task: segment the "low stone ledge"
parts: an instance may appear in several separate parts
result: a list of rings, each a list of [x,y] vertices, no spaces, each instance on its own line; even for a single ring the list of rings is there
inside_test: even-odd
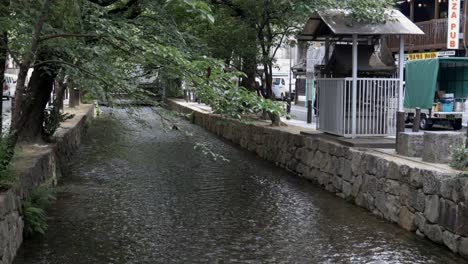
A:
[[[422,155],[423,147],[423,143],[424,133],[422,132],[403,132],[399,134],[399,135],[397,147],[397,153],[404,156],[413,157],[421,157]]]
[[[88,123],[94,116],[94,105],[84,105],[66,112],[72,112],[75,116],[61,124],[61,126],[54,135],[54,139],[55,143],[49,144],[19,145],[12,162],[13,170],[19,180],[12,188],[6,191],[0,192],[0,264],[11,264],[23,240],[23,230],[24,226],[23,221],[21,204],[21,200],[28,196],[29,191],[33,188],[47,181],[52,180],[52,183],[56,183],[57,178],[62,175],[62,171],[66,168],[71,157],[77,148],[86,129]]]
[[[458,132],[450,132],[442,131],[440,132],[437,131],[433,132],[424,132],[424,141],[422,155],[423,161],[437,163],[448,163],[452,160],[453,148],[464,145],[465,141],[465,134]]]

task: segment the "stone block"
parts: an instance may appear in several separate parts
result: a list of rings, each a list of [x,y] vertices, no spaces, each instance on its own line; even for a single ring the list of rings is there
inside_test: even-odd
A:
[[[363,177],[360,175],[359,175],[354,178],[352,194],[355,197],[357,197],[358,193],[360,192],[363,181]]]
[[[326,153],[330,153],[330,144],[332,144],[328,142],[323,140],[320,140],[318,144],[318,149],[322,152]]]
[[[386,195],[382,192],[378,192],[376,196],[375,197],[375,205],[378,210],[385,216],[388,215],[388,212],[386,204]]]
[[[440,226],[436,225],[425,224],[424,230],[424,234],[431,240],[437,243],[443,244],[442,230],[441,230]]]
[[[459,249],[460,241],[460,236],[459,236],[448,231],[444,231],[442,234],[442,238],[445,245],[453,252],[457,253]]]
[[[422,213],[423,211],[424,213],[425,205],[425,197],[424,193],[420,190],[416,191],[413,191],[409,193],[408,201],[408,205],[410,206],[417,211]]]
[[[352,194],[353,187],[352,186],[349,182],[345,181],[343,181],[342,184],[342,191],[345,196],[345,198],[347,198],[351,196]]]
[[[389,171],[390,163],[388,160],[382,158],[378,158],[376,162],[377,169],[376,172],[376,177],[381,178],[386,178]]]
[[[428,170],[423,170],[422,172],[422,176],[423,190],[425,194],[438,194],[440,189],[441,182],[441,178],[443,178],[437,172]]]
[[[460,240],[458,251],[458,253],[465,257],[468,257],[468,238],[465,238],[461,237]]]
[[[340,191],[342,190],[343,186],[343,182],[342,178],[337,175],[334,175],[332,179],[332,181],[334,188]]]
[[[367,174],[365,176],[364,174],[363,180],[362,191],[370,194],[375,197],[378,190],[377,185],[377,178],[374,176]],[[382,190],[381,190],[382,192],[384,191]]]
[[[415,190],[410,188],[407,184],[401,184],[400,191],[400,203],[405,206],[409,205],[409,202],[410,192],[414,192]],[[410,208],[411,211],[414,211],[414,209]]]
[[[399,134],[399,135],[397,147],[397,153],[404,156],[413,157],[422,157],[424,132],[403,132]]]
[[[305,137],[305,141],[304,141],[306,148],[313,152],[314,152],[318,149],[319,141],[319,140],[309,137]]]
[[[432,223],[437,223],[438,217],[439,219],[440,204],[439,197],[436,195],[429,195],[425,197],[425,207],[424,214],[427,220],[431,222]]]
[[[378,158],[375,156],[371,154],[370,154],[365,155],[366,172],[372,175],[376,175],[378,171],[377,170],[377,166],[376,166]]]
[[[468,237],[468,220],[467,222],[468,216],[468,205],[466,202],[462,202],[460,203],[459,203],[457,208],[456,223],[456,233],[462,236],[467,237]]]
[[[458,209],[457,205],[453,202],[449,200],[441,198],[440,201],[440,207],[439,218],[438,223],[443,227],[453,232],[456,230],[456,223],[457,219]]]
[[[318,151],[316,151],[316,152],[313,159],[312,163],[312,167],[319,169],[320,169],[322,165],[322,161],[324,157],[324,154],[322,152]]]
[[[436,131],[432,132],[424,132],[424,144],[423,151],[422,155],[423,161],[429,162],[440,163],[448,163],[452,160],[452,156],[454,148],[458,146],[464,145],[465,139],[464,133],[457,132],[441,131]]]
[[[452,194],[454,190],[457,183],[458,183],[456,179],[443,179],[441,182],[440,189],[440,193],[442,197],[448,199],[452,199]]]
[[[394,195],[400,195],[400,184],[398,181],[392,180],[387,180],[385,181],[384,190],[385,192]]]
[[[398,180],[398,182],[401,178],[400,172],[400,168],[399,164],[398,164],[394,162],[390,162],[389,165],[386,176],[387,179]]]
[[[411,168],[409,179],[409,182],[412,187],[417,188],[422,188],[423,186],[422,177],[422,173],[420,169],[418,168]]]
[[[399,200],[397,196],[389,195],[387,195],[386,202],[386,206],[388,214],[388,217],[384,217],[388,219],[389,219],[393,222],[398,222],[399,220],[399,216],[401,205],[399,204]]]
[[[409,231],[413,231],[416,230],[415,220],[415,216],[408,208],[403,206],[404,207],[401,207],[399,214],[399,220],[398,222],[401,227]]]
[[[351,165],[352,173],[355,175],[364,175],[365,173],[365,159],[362,157],[364,156],[362,152],[352,149],[350,150],[351,158]]]
[[[330,180],[330,175],[326,173],[318,171],[320,172],[318,176],[318,183],[323,186],[327,186]]]
[[[305,174],[308,169],[304,164],[299,162],[296,167],[295,170],[297,174],[301,176]]]
[[[351,162],[348,160],[344,158],[339,158],[339,167],[338,174],[342,176],[344,180],[349,181],[351,181],[353,176],[352,175],[351,166]]]
[[[420,230],[424,230],[426,223],[427,223],[426,218],[425,218],[423,213],[419,212],[418,211],[415,215],[414,224],[415,222],[416,227],[420,229]]]

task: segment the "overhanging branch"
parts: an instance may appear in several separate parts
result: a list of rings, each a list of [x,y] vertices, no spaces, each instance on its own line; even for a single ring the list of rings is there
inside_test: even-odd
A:
[[[43,37],[38,40],[38,42],[42,42],[48,40],[58,38],[99,38],[99,36],[94,34],[58,34],[56,35],[52,35]]]

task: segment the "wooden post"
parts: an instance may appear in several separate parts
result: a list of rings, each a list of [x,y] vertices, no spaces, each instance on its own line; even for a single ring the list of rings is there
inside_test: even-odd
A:
[[[404,132],[405,128],[405,112],[401,111],[398,111],[397,114],[397,119],[396,136],[396,144],[398,144],[399,138],[401,132]]]
[[[70,108],[74,108],[75,106],[75,97],[74,88],[71,86],[68,87],[69,99],[69,106]]]
[[[324,64],[327,65],[328,65],[329,60],[330,46],[330,37],[327,36],[325,39],[325,47]]]
[[[414,0],[410,0],[410,19],[413,23],[414,21]]]
[[[413,120],[413,125],[412,132],[419,132],[419,126],[420,120],[421,110],[418,106],[418,108],[416,108],[416,112],[414,117]]]
[[[80,89],[79,88],[75,88],[74,90],[75,96],[74,94],[75,100],[75,106],[79,106],[80,105],[81,97]]]
[[[434,0],[434,19],[439,19],[440,8],[439,7],[439,0]]]
[[[357,82],[358,68],[357,70],[358,64],[358,36],[357,34],[353,34],[352,61],[352,113],[352,138],[355,138],[357,133]]]

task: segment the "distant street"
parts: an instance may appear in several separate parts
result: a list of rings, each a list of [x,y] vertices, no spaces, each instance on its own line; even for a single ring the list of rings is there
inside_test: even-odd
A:
[[[303,106],[305,105],[303,103],[299,103],[301,104],[295,105],[293,104],[291,108],[291,114],[293,119],[295,119],[303,121],[307,121],[307,108]]]
[[[3,103],[2,107],[3,119],[2,117],[3,123],[3,125],[2,126],[4,131],[9,127],[11,120],[11,99],[7,101],[8,100],[3,99]]]

